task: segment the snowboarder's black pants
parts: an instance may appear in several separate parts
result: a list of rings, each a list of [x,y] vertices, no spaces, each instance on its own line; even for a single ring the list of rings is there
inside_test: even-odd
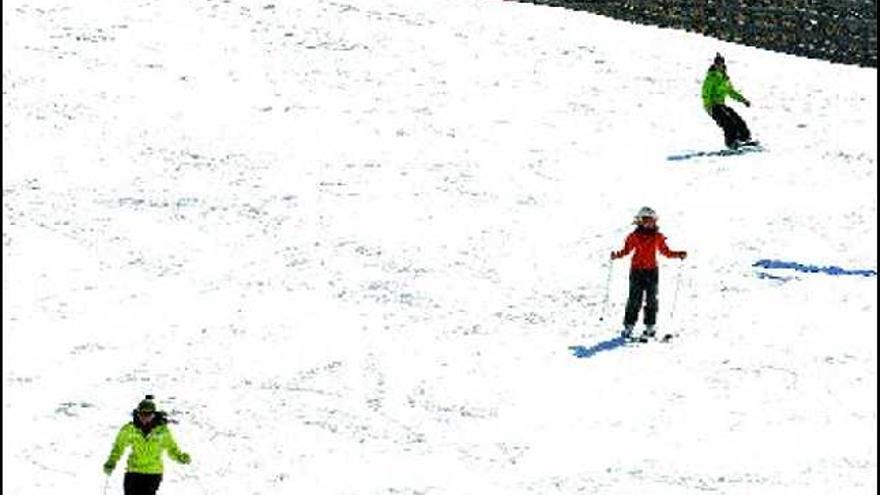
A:
[[[162,474],[150,474],[127,472],[124,477],[124,495],[155,495],[162,480]]]
[[[734,110],[727,106],[719,104],[711,107],[710,114],[713,119],[724,131],[725,145],[729,147],[733,146],[735,141],[749,141],[751,137],[750,131],[743,120]]]
[[[645,325],[654,325],[656,322],[656,316],[658,308],[658,302],[657,298],[659,274],[658,269],[631,269],[629,277],[629,295],[625,310],[624,323],[625,326],[632,326],[636,323],[639,311],[642,305],[643,295],[646,295],[646,302],[644,310],[644,321]]]

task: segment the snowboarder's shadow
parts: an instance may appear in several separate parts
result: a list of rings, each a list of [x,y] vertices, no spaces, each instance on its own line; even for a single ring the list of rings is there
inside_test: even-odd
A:
[[[574,346],[569,346],[569,350],[578,358],[590,358],[600,352],[615,349],[625,345],[626,341],[623,337],[619,336],[608,340],[600,342],[590,347],[580,345]]]

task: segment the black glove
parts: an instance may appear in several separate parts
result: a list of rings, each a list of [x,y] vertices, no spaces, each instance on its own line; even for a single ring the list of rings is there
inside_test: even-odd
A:
[[[109,476],[112,472],[114,470],[115,466],[112,462],[108,462],[103,465],[103,470],[105,474]]]

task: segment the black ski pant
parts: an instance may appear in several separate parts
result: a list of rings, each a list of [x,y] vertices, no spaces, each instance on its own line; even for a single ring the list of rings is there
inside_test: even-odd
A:
[[[644,309],[644,321],[645,325],[654,325],[656,322],[656,316],[658,309],[658,302],[657,298],[659,275],[658,268],[652,269],[631,269],[629,277],[629,295],[626,306],[624,320],[624,326],[634,326],[637,320],[639,311],[642,306],[643,296],[646,296],[646,301]]]
[[[710,114],[714,121],[723,129],[724,133],[725,145],[729,147],[733,146],[735,141],[747,141],[751,139],[751,133],[742,118],[731,108],[725,105],[719,104],[711,107]]]
[[[162,474],[150,474],[127,472],[124,477],[124,495],[155,495],[162,480]]]

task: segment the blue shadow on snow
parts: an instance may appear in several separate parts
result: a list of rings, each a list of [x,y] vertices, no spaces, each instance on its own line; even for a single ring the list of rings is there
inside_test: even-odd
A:
[[[624,346],[626,342],[624,338],[619,336],[599,343],[589,348],[581,345],[573,346],[569,346],[568,349],[578,358],[589,358],[600,352],[610,350]]]
[[[802,272],[809,273],[823,273],[836,276],[843,275],[858,275],[868,277],[877,275],[876,270],[849,270],[834,266],[827,266],[823,267],[811,265],[806,265],[795,262],[789,262],[777,260],[762,259],[754,263],[752,267],[759,267],[767,269],[791,269]]]

